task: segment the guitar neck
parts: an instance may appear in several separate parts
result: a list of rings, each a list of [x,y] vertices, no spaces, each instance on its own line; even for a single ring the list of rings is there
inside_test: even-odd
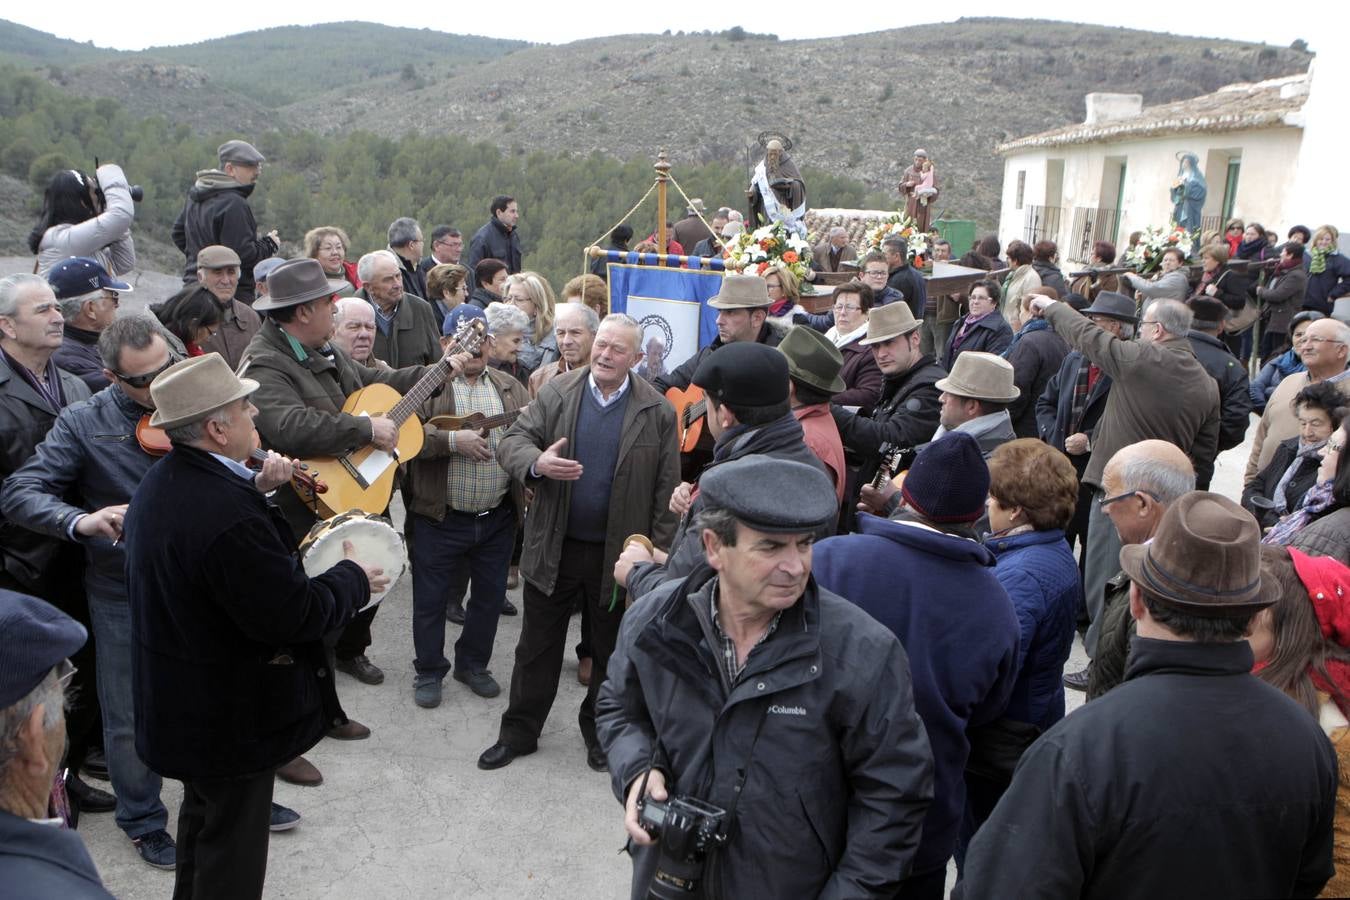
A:
[[[401,425],[411,415],[438,389],[445,383],[450,372],[449,366],[442,359],[431,365],[428,371],[394,406],[386,415],[397,425]]]
[[[477,424],[477,427],[481,429],[489,429],[505,425],[511,425],[521,414],[521,410],[514,410],[486,418]]]

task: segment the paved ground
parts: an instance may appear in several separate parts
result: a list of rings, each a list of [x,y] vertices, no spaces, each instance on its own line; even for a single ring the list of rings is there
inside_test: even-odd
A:
[[[478,754],[493,742],[506,696],[484,701],[447,679],[443,705],[434,711],[417,708],[412,701],[411,590],[407,576],[384,603],[375,623],[371,658],[386,670],[385,684],[370,688],[340,674],[339,691],[349,715],[373,727],[373,738],[355,744],[324,740],[307,756],[325,773],[325,784],[314,789],[277,784],[276,798],[305,816],[299,829],[272,838],[266,896],[270,898],[393,897],[514,898],[625,897],[629,878],[629,861],[617,853],[623,842],[620,808],[610,792],[608,778],[587,768],[575,713],[585,691],[575,680],[575,661],[568,652],[559,695],[538,752],[496,772],[481,772],[474,766]],[[169,897],[173,874],[147,868],[108,815],[86,817],[81,832],[110,891],[129,900]],[[504,688],[508,684],[520,617],[501,619],[492,669]],[[1237,498],[1247,445],[1224,454],[1218,461],[1214,489]],[[181,790],[176,782],[166,782],[164,794],[173,833]],[[131,310],[165,289],[156,285],[125,305]],[[1078,642],[1067,668],[1074,671],[1087,661]],[[1068,692],[1071,709],[1081,704],[1082,694]],[[458,627],[447,625],[450,642]],[[569,645],[576,644],[577,619]]]

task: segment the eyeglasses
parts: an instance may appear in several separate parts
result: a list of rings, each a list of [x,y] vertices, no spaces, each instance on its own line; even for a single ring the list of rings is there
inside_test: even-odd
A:
[[[139,375],[127,375],[114,371],[113,374],[121,381],[130,387],[137,389],[146,388],[156,377],[181,360],[176,354],[170,353],[168,361],[158,369],[152,372]]]
[[[1336,339],[1317,336],[1306,336],[1302,339],[1304,343],[1326,343],[1341,344],[1342,342]]]
[[[884,278],[888,277],[888,272],[876,270],[865,270],[863,273],[863,277],[872,278]]]
[[[1340,453],[1344,448],[1344,443],[1337,443],[1330,439],[1328,439],[1325,446],[1329,452],[1333,452]]]
[[[1240,232],[1243,231],[1242,226],[1232,225],[1227,228],[1227,231],[1236,231]]]
[[[1141,489],[1136,489],[1119,494],[1115,496],[1103,498],[1098,501],[1099,508],[1104,510],[1109,505],[1124,499],[1141,494],[1150,497],[1156,502],[1161,502],[1159,497],[1154,493],[1150,491]]]
[[[861,305],[841,304],[837,303],[833,305],[833,310],[838,313],[840,313],[852,311],[857,312],[861,311]]]
[[[77,667],[68,659],[64,659],[58,666],[58,683],[63,691],[67,690],[74,676],[78,671]]]

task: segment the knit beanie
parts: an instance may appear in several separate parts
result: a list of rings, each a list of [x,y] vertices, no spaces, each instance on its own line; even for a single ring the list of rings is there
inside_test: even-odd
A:
[[[1297,574],[1308,593],[1324,637],[1342,647],[1350,646],[1350,569],[1333,557],[1313,557],[1293,548],[1289,548],[1289,554]]]
[[[921,449],[903,481],[901,492],[906,504],[929,521],[940,524],[975,522],[984,512],[990,481],[989,473],[976,441],[971,435],[961,432],[951,432]]]

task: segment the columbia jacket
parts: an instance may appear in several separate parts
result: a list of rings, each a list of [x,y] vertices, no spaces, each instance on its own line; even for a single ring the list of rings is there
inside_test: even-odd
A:
[[[197,254],[205,246],[222,245],[233,249],[240,258],[240,271],[236,298],[250,305],[255,295],[253,268],[256,263],[275,254],[279,247],[270,237],[258,237],[256,222],[248,201],[257,184],[244,185],[219,170],[210,169],[197,172],[197,180],[189,191],[187,203],[172,227],[172,237],[175,244],[186,256],[184,283],[197,282]]]

